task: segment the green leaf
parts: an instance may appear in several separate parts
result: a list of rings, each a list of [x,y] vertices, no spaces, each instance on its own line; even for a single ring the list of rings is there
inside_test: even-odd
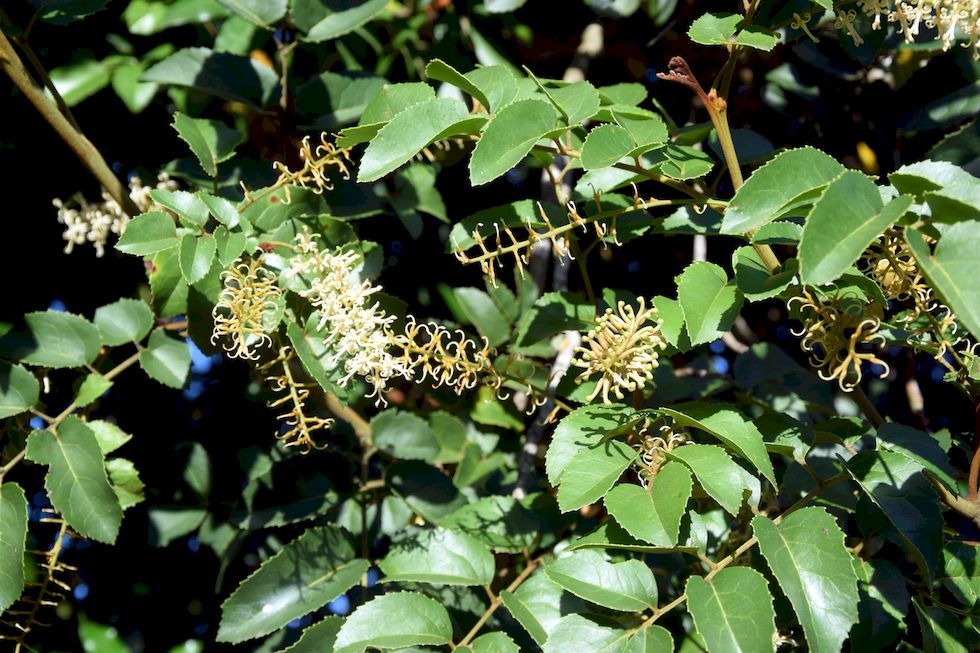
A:
[[[247,245],[247,238],[245,234],[241,232],[232,232],[223,226],[219,226],[214,233],[214,237],[216,248],[216,255],[222,268],[230,266],[244,251]]]
[[[104,455],[111,453],[121,447],[133,437],[125,432],[113,423],[102,420],[95,420],[87,422],[87,426],[92,430],[98,442],[100,449]]]
[[[684,323],[684,314],[680,304],[677,300],[658,295],[654,299],[654,303],[661,321],[661,330],[669,344],[683,353],[693,348]]]
[[[515,343],[522,349],[532,347],[546,342],[548,354],[552,351],[550,341],[553,336],[568,330],[587,330],[593,326],[595,315],[595,305],[578,293],[562,292],[550,292],[543,295],[521,316],[516,328]]]
[[[743,301],[741,294],[735,284],[729,281],[725,272],[720,266],[709,262],[697,262],[690,265],[675,279],[678,290],[678,301],[683,312],[689,338],[692,345],[704,344],[715,340],[728,331],[738,315]]]
[[[449,477],[433,466],[418,461],[407,461],[393,464],[388,468],[387,483],[391,490],[427,521],[437,523],[466,504],[467,500],[453,485]]]
[[[148,274],[150,285],[153,311],[161,317],[170,317],[186,313],[189,288],[180,271],[178,259],[178,248],[175,246],[158,253],[153,259]]]
[[[287,6],[287,0],[217,0],[224,6],[254,24],[269,29],[273,24],[282,19],[286,12]]]
[[[97,651],[101,653],[129,653],[130,650],[115,627],[89,621],[82,613],[79,617],[78,636],[83,651]]]
[[[623,649],[629,636],[629,631],[607,628],[576,614],[562,617],[544,644],[542,653],[617,653]]]
[[[361,116],[359,124],[363,126],[389,122],[398,114],[410,107],[435,97],[434,89],[427,84],[419,82],[411,83],[387,84],[380,89],[375,97],[369,102]]]
[[[77,407],[84,407],[89,405],[103,395],[112,385],[112,381],[108,380],[100,374],[96,373],[90,373],[85,378],[79,388],[79,390],[74,402]]]
[[[836,280],[861,256],[869,244],[879,237],[882,231],[902,217],[912,204],[912,197],[899,195],[884,208],[877,186],[862,173],[848,170],[831,182],[817,201],[807,218],[799,245],[800,274],[803,282],[814,285],[822,285]]]
[[[931,220],[939,222],[956,222],[962,220],[980,220],[980,180],[962,168],[946,162],[924,161],[905,166],[889,175],[889,180],[902,194],[913,194],[918,202],[927,202],[932,210]]]
[[[276,72],[262,64],[247,57],[224,53],[218,53],[204,47],[183,48],[153,66],[141,76],[139,81],[186,87],[230,101],[243,103],[255,109],[260,109],[268,104],[278,86],[278,77]],[[223,154],[224,150],[218,150],[217,154]]]
[[[619,484],[605,496],[604,503],[608,511],[624,529],[636,538],[657,546],[669,548],[677,545],[681,520],[686,511],[688,501],[691,496],[693,485],[690,473],[686,467],[676,462],[668,462],[655,475],[646,488],[630,483]]]
[[[803,226],[793,222],[780,220],[762,226],[756,231],[751,240],[752,244],[782,244],[797,245],[802,235]]]
[[[219,642],[238,643],[270,633],[295,619],[318,609],[356,584],[369,567],[368,561],[354,558],[354,552],[344,532],[336,526],[328,525],[309,529],[284,547],[241,583],[232,595],[222,603],[222,614],[217,638]]]
[[[558,486],[568,465],[581,449],[601,443],[608,433],[634,419],[633,413],[627,406],[619,404],[605,405],[588,405],[576,409],[560,421],[553,434],[551,443],[546,454],[546,473],[552,486]]]
[[[244,141],[244,136],[237,130],[228,128],[222,123],[218,121],[200,118],[193,118],[178,112],[174,116],[173,126],[181,139],[185,141],[200,163],[203,170],[211,177],[216,177],[218,173],[218,164],[232,158],[235,148]]]
[[[942,236],[932,252],[922,232],[917,229],[906,229],[906,241],[920,269],[933,288],[940,294],[947,304],[975,338],[980,338],[980,285],[974,282],[980,275],[980,221],[971,220],[956,223],[943,230]]]
[[[585,4],[600,15],[616,18],[622,18],[630,16],[638,10],[642,0],[585,0]]]
[[[669,135],[663,119],[658,115],[640,118],[623,115],[614,112],[613,115],[617,123],[628,131],[636,146],[627,154],[632,157],[639,156],[652,148],[657,147],[667,142]]]
[[[692,147],[675,144],[670,144],[649,154],[650,164],[659,163],[654,169],[667,176],[679,180],[697,179],[709,173],[714,166],[714,161],[710,156]]]
[[[755,229],[779,217],[798,202],[813,203],[805,201],[808,194],[824,186],[845,171],[845,167],[831,157],[814,148],[806,147],[783,152],[755,171],[737,191],[724,215],[721,231],[726,234],[742,234]]]
[[[372,418],[370,423],[374,445],[379,449],[400,459],[414,459],[432,461],[438,455],[440,448],[439,443],[426,421],[416,415],[393,408],[380,413]]]
[[[78,367],[93,362],[101,349],[101,340],[97,328],[86,319],[68,312],[50,311],[28,313],[24,317],[27,328],[28,339],[14,352],[22,362],[32,365],[54,368]]]
[[[118,346],[131,342],[139,342],[148,334],[153,324],[153,315],[151,310],[143,301],[125,298],[97,309],[94,316],[94,322],[100,333],[103,343],[108,346]]]
[[[890,562],[874,558],[866,561],[859,556],[853,556],[852,561],[857,578],[860,601],[858,620],[851,632],[851,642],[852,650],[874,650],[890,646],[905,627],[904,618],[908,611],[910,596],[906,582],[900,571]]]
[[[488,455],[484,453],[479,445],[474,442],[468,442],[463,449],[463,454],[454,474],[453,483],[457,488],[462,488],[479,483],[502,466],[507,461],[502,452],[495,452]]]
[[[39,396],[39,384],[34,375],[20,365],[15,365],[0,361],[0,419],[23,413],[31,408],[37,403]]]
[[[50,71],[50,79],[68,107],[73,107],[104,88],[110,83],[111,77],[110,69],[105,62],[97,61],[91,58],[82,58],[69,64],[55,68]]]
[[[656,607],[658,598],[656,581],[649,567],[639,560],[630,560],[619,563],[610,563],[594,550],[584,549],[563,557],[546,567],[545,571],[551,580],[568,591],[586,600],[611,609],[629,612],[639,612]]]
[[[922,573],[930,579],[935,577],[941,552],[943,520],[937,501],[937,497],[929,482],[921,473],[922,465],[902,454],[885,450],[861,452],[846,463],[846,469],[871,500],[884,514],[897,531],[911,557]]]
[[[326,392],[341,393],[343,389],[337,384],[345,372],[342,360],[334,350],[324,344],[324,335],[316,330],[316,320],[310,320],[307,324],[305,330],[295,322],[287,321],[287,335],[304,368],[320,385]]]
[[[500,597],[505,607],[539,646],[544,644],[561,617],[561,605],[563,598],[568,596],[561,587],[552,582],[543,571],[538,570],[513,593],[505,590],[500,593]]]
[[[361,653],[366,647],[387,648],[399,648],[418,645],[442,645],[451,641],[453,632],[449,616],[445,608],[435,600],[415,592],[402,592],[380,596],[360,606],[349,616],[338,634],[333,653]]]
[[[602,124],[591,130],[582,147],[581,156],[582,167],[586,170],[596,169],[611,166],[627,155],[634,147],[634,141],[630,134],[625,128],[612,124]]]
[[[671,408],[663,408],[659,411],[673,418],[675,425],[697,428],[714,436],[746,460],[751,463],[769,480],[773,487],[777,487],[774,470],[768,456],[762,435],[752,422],[743,416],[736,407],[725,403],[692,402],[676,405]]]
[[[526,99],[511,103],[498,111],[487,126],[471,157],[469,166],[471,183],[475,186],[485,184],[504,174],[519,163],[529,153],[536,142],[555,127],[557,114],[551,104],[543,100],[533,99]]]
[[[736,34],[739,25],[744,17],[737,14],[705,14],[694,21],[688,33],[692,41],[706,45],[723,45],[738,44],[768,52],[774,48],[778,41],[777,36],[765,29],[755,25],[748,25]]]
[[[714,445],[689,444],[676,448],[667,454],[670,459],[680,461],[691,470],[706,493],[714,499],[732,516],[737,516],[743,501],[743,493],[747,490],[754,490],[753,484],[758,488],[758,481],[733,461],[723,449]]]
[[[568,463],[563,472],[558,493],[558,503],[561,512],[568,512],[592,503],[603,497],[637,456],[638,452],[626,443],[618,440],[602,441],[589,447],[580,449]]]
[[[685,591],[688,601],[688,607],[698,632],[705,638],[709,653],[726,653],[732,651],[766,651],[772,647],[776,632],[773,602],[765,576],[754,570],[746,567],[724,568],[709,580],[693,575],[688,580]]]
[[[102,10],[109,0],[28,0],[29,4],[33,6],[37,12],[37,16],[44,21],[56,25],[65,25]]]
[[[178,238],[174,221],[170,214],[162,211],[152,211],[139,215],[126,224],[126,228],[116,245],[116,249],[122,252],[133,255],[140,256],[151,254],[174,247],[178,244]]]
[[[24,587],[24,557],[28,518],[27,503],[22,488],[16,483],[9,482],[0,485],[0,614],[4,613],[22,594]]]
[[[805,507],[789,515],[778,526],[765,517],[755,517],[752,521],[753,532],[758,539],[761,552],[784,592],[792,604],[804,632],[809,649],[815,653],[837,653],[857,619],[857,581],[851,562],[851,557],[844,545],[844,536],[833,517],[819,507]]]
[[[735,33],[739,25],[745,17],[737,14],[715,14],[707,13],[696,19],[689,28],[688,35],[691,40],[702,45],[727,45],[732,43],[731,38]]]
[[[736,286],[749,301],[759,301],[777,296],[792,284],[797,282],[798,272],[798,263],[796,259],[790,259],[784,263],[782,269],[775,274],[771,274],[759,255],[753,247],[745,246],[737,248],[732,256],[732,266],[734,270]]]
[[[476,288],[464,287],[453,289],[453,294],[466,318],[476,327],[481,336],[486,337],[492,346],[498,346],[506,342],[510,336],[510,323],[486,292]]]
[[[488,13],[506,13],[511,12],[523,6],[527,0],[485,0],[484,6]]]
[[[599,109],[600,99],[598,91],[588,81],[581,81],[549,90],[550,97],[556,102],[567,119],[567,124],[572,127],[577,126],[584,121],[593,117]]]
[[[524,418],[513,403],[504,401],[498,398],[495,390],[489,386],[482,386],[477,391],[476,400],[469,412],[470,419],[477,424],[504,428],[518,432],[522,432],[525,427]]]
[[[196,195],[205,206],[210,214],[220,223],[229,229],[235,228],[241,221],[241,217],[235,205],[222,197],[218,197],[202,191],[198,191]]]
[[[620,105],[636,107],[647,97],[647,90],[642,84],[636,83],[619,83],[613,85],[605,86],[598,88],[600,96],[604,104]]]
[[[216,246],[214,237],[210,234],[192,234],[184,234],[180,241],[178,259],[182,274],[187,284],[193,284],[204,278],[210,269],[215,256]]]
[[[460,653],[519,653],[520,649],[509,636],[502,632],[491,632],[474,639],[471,645],[457,648]]]
[[[954,473],[950,465],[948,456],[934,435],[900,424],[891,422],[881,426],[878,430],[876,448],[899,453],[914,461],[940,479],[952,489],[957,487]]]
[[[370,102],[384,86],[385,80],[379,77],[325,72],[303,84],[296,90],[296,106],[299,113],[316,117],[309,127],[313,129],[328,129],[333,130],[358,120]]]
[[[81,535],[106,543],[114,543],[122,518],[122,510],[115,494],[109,484],[105,469],[103,454],[92,430],[77,417],[69,416],[58,427],[58,432],[34,431],[28,438],[26,456],[30,461],[49,466],[45,479],[45,487],[54,508],[63,514],[67,523]]]
[[[120,507],[124,510],[136,505],[144,500],[144,486],[133,463],[129,460],[118,458],[114,458],[106,461],[106,470],[112,487],[120,503]]]
[[[305,41],[319,42],[336,38],[354,30],[370,20],[387,6],[386,0],[291,0],[290,5],[291,16],[299,27],[306,32]]]
[[[229,12],[214,0],[183,0],[169,4],[154,0],[132,0],[122,15],[130,33],[140,35],[151,35],[172,27],[191,23],[198,24],[227,16]]]
[[[426,76],[431,79],[448,83],[453,85],[467,93],[478,101],[489,110],[490,102],[487,96],[481,87],[447,63],[437,58],[432,60],[426,65],[425,72]]]
[[[344,622],[342,617],[334,615],[329,616],[310,626],[304,630],[300,639],[291,646],[283,650],[282,653],[322,653],[326,651],[333,651],[337,635]]]
[[[377,180],[410,160],[430,143],[441,138],[448,129],[467,118],[468,113],[464,104],[455,98],[442,98],[436,97],[408,107],[392,118],[377,134],[364,152],[358,172],[358,181],[362,183]]]
[[[463,533],[440,529],[430,529],[421,531],[393,545],[389,553],[378,565],[385,576],[384,582],[419,582],[449,585],[485,585],[491,582],[494,572],[494,558],[488,548],[475,537]]]
[[[482,90],[488,101],[487,109],[495,113],[515,99],[519,94],[518,84],[513,72],[507,65],[487,65],[466,73],[464,76],[475,85]]]
[[[961,542],[950,542],[944,550],[944,567],[939,578],[940,582],[963,604],[969,606],[975,605],[980,597],[980,556],[977,547]]]
[[[150,191],[150,197],[158,204],[174,211],[186,226],[195,226],[202,227],[207,223],[209,216],[208,208],[197,195],[184,191],[171,191],[163,189],[155,189]]]
[[[673,653],[674,647],[672,636],[666,628],[656,625],[642,626],[630,639],[625,647],[621,649],[621,653]]]
[[[976,637],[969,634],[960,621],[959,617],[953,613],[936,606],[924,607],[919,597],[914,597],[913,602],[920,626],[924,653],[968,653],[967,643],[976,641]]]
[[[471,535],[498,552],[519,553],[532,544],[538,533],[539,523],[534,514],[510,496],[487,496],[460,508],[446,517],[440,520],[440,525],[448,529]]]
[[[187,343],[168,334],[166,330],[161,327],[154,330],[150,336],[147,348],[140,352],[139,359],[140,365],[147,375],[161,383],[177,389],[183,387],[190,369],[191,359]]]

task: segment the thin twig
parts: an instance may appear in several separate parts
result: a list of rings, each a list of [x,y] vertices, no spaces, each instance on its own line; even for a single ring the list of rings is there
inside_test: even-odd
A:
[[[48,423],[45,429],[55,433],[58,426],[70,415],[77,409],[77,403],[73,401],[62,411],[57,416],[45,419]],[[110,381],[137,362],[139,359],[140,352],[138,351],[119,364],[103,376],[105,380]],[[26,454],[26,448],[19,452],[7,463],[0,468],[0,483],[2,483],[4,476],[14,467],[21,462]]]
[[[937,478],[932,473],[927,470],[923,470],[922,472],[938,495],[941,501],[950,508],[968,518],[978,527],[980,527],[980,502],[972,501],[966,499],[951,491]]]
[[[138,215],[140,211],[128,194],[128,190],[109,168],[101,154],[89,140],[79,131],[70,122],[46,96],[41,88],[29,74],[6,35],[0,29],[0,68],[6,73],[43,118],[52,126],[66,144],[70,147],[103,187],[122,209],[131,217]]]
[[[484,613],[477,622],[466,635],[454,648],[467,645],[475,636],[500,605],[502,604],[502,597],[498,594]],[[514,592],[521,585],[540,563],[541,557],[530,561],[518,577],[507,587],[505,591],[510,592]]]
[[[34,70],[35,74],[41,81],[46,89],[50,92],[62,114],[75,129],[80,131],[78,124],[62,96],[53,83],[50,77],[31,47],[28,40],[28,30],[24,30],[19,36],[12,37],[14,41],[22,51]],[[0,25],[14,26],[6,15],[0,8]]]
[[[327,408],[337,417],[348,423],[352,428],[362,447],[365,451],[374,451],[372,431],[370,424],[359,414],[350,407],[345,405],[332,393],[325,392],[325,397]]]

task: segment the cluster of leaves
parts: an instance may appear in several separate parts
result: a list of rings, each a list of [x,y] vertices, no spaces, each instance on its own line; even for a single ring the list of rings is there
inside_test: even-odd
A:
[[[118,375],[136,364],[164,386],[184,387],[192,361],[188,341],[209,354],[222,351],[214,316],[230,270],[244,262],[278,280],[277,293],[250,327],[257,379],[277,360],[286,380],[264,391],[272,406],[288,391],[296,416],[332,414],[338,423],[321,444],[345,469],[279,495],[273,469],[298,464],[299,456],[275,447],[252,456],[242,494],[229,519],[206,506],[156,521],[160,545],[192,533],[227,562],[248,533],[261,536],[264,561],[224,599],[216,639],[233,645],[265,637],[262,650],[361,652],[369,648],[449,647],[468,651],[587,651],[757,650],[804,645],[815,651],[902,646],[949,652],[977,648],[979,579],[974,541],[980,524],[974,434],[916,428],[883,419],[860,388],[861,359],[873,340],[816,340],[830,359],[845,350],[830,386],[773,343],[741,344],[730,375],[712,371],[702,355],[754,304],[781,305],[808,296],[814,312],[795,315],[805,325],[859,311],[887,343],[943,360],[949,386],[978,404],[980,373],[973,344],[980,335],[980,181],[947,160],[912,163],[877,181],[813,147],[777,150],[756,133],[728,128],[725,94],[739,60],[776,49],[794,15],[812,3],[751,2],[745,14],[705,14],[692,22],[689,39],[730,56],[710,94],[682,67],[672,77],[701,94],[711,122],[680,127],[638,83],[603,85],[543,78],[515,68],[462,16],[438,1],[401,15],[386,2],[138,0],[124,14],[132,34],[145,34],[206,16],[222,20],[214,48],[156,49],[140,59],[103,61],[95,88],[109,83],[135,112],[166,87],[177,107],[172,126],[192,155],[166,167],[188,190],[152,190],[157,209],[132,218],[114,248],[147,261],[148,301],[121,299],[85,318],[57,311],[27,314],[20,330],[4,327],[0,367],[0,411],[5,434],[0,500],[0,610],[11,608],[30,584],[23,573],[29,509],[21,483],[6,477],[41,467],[50,506],[76,535],[111,544],[143,489],[133,464],[112,454],[131,437],[117,426],[90,413]],[[314,233],[320,250],[358,252],[356,283],[376,283],[384,268],[384,246],[361,234],[393,213],[415,239],[426,233],[423,213],[447,224],[440,246],[464,264],[480,264],[484,287],[444,287],[450,321],[493,349],[492,376],[467,396],[423,382],[388,388],[391,407],[378,411],[366,383],[348,380],[347,359],[307,298],[313,282],[295,271],[303,234]],[[639,301],[634,288],[594,287],[588,268],[598,252],[691,233],[737,242],[729,262],[693,261],[651,301],[666,348],[644,386],[630,390],[629,405],[590,400],[602,375],[564,374],[575,344],[608,308]],[[354,33],[371,46],[371,19],[418,48],[417,31],[444,8],[447,22],[466,23],[480,68],[429,57],[413,81],[389,83],[393,62],[379,45],[375,76],[322,72],[312,80],[293,80],[282,25],[304,44],[332,40],[346,65],[359,62],[340,37]],[[295,113],[308,131],[338,130],[321,165],[314,149],[273,166],[241,154],[243,131],[201,114],[202,96],[229,101],[254,123],[278,109]],[[502,185],[511,170],[541,170],[549,199],[522,199],[451,220],[437,181],[455,165],[466,165],[469,186]],[[556,261],[578,261],[582,292],[548,287],[529,263],[545,243]],[[39,390],[50,374],[55,385],[78,387],[65,407],[53,416]],[[277,28],[278,64],[247,55],[257,37]],[[918,292],[889,290],[874,273],[915,270]],[[903,269],[873,253],[886,233],[897,234]],[[381,294],[374,296],[394,321],[410,319],[406,302]],[[630,16],[640,2],[586,2],[601,11]],[[480,11],[507,14],[525,3],[486,1]],[[355,600],[349,616],[329,607],[341,595]],[[650,2],[648,13],[667,17],[676,3]],[[85,13],[43,5],[42,18]],[[209,468],[202,449],[194,449],[195,469]],[[548,431],[546,454],[534,456],[542,431]],[[740,167],[760,163],[742,183]],[[730,175],[733,194],[717,191]]]

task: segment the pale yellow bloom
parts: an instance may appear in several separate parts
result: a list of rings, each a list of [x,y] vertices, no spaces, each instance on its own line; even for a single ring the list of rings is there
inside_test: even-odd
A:
[[[583,346],[575,348],[575,352],[582,355],[571,362],[572,364],[586,369],[578,378],[579,383],[598,373],[602,375],[595,389],[587,399],[592,400],[601,393],[604,403],[611,403],[609,396],[610,391],[619,399],[623,399],[624,391],[632,392],[644,386],[653,376],[652,370],[658,366],[659,351],[665,348],[667,344],[660,330],[660,322],[656,322],[657,312],[654,307],[646,308],[644,300],[641,296],[638,310],[620,300],[615,313],[610,307],[597,321],[597,325],[583,338]]]

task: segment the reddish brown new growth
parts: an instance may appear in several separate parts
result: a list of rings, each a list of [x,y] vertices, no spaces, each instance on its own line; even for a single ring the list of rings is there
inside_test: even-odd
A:
[[[713,90],[709,94],[705,92],[683,57],[677,56],[671,58],[668,64],[669,73],[656,73],[659,79],[680,83],[695,91],[706,107],[711,111],[724,109],[724,100],[718,97]]]
[[[684,57],[676,56],[671,58],[668,64],[669,73],[657,73],[657,77],[664,80],[681,83],[690,88],[702,96],[705,95],[703,90],[696,78],[691,71]]]

